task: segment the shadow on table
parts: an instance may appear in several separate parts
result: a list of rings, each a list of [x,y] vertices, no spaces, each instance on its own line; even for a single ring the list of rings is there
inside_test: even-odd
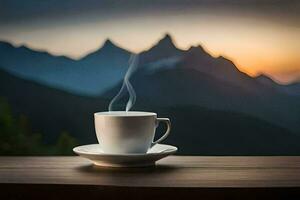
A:
[[[87,164],[89,165],[85,165],[77,167],[76,170],[87,173],[114,173],[118,172],[135,173],[144,173],[142,174],[149,173],[154,173],[152,172],[159,173],[166,173],[175,171],[179,169],[180,168],[172,165],[158,165],[147,167],[136,167],[124,168],[108,167],[104,167],[98,166],[91,164]]]

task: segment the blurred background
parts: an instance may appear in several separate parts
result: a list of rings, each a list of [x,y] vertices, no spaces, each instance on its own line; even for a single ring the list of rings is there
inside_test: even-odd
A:
[[[159,117],[170,117],[173,127],[171,135],[165,142],[179,147],[178,154],[191,155],[300,155],[300,15],[300,2],[295,0],[170,0],[151,1],[135,0],[118,1],[114,0],[62,0],[26,0],[0,0],[0,155],[72,155],[72,148],[77,145],[93,143],[97,142],[94,131],[93,112],[107,111],[109,102],[118,93],[129,64],[128,60],[133,53],[139,56],[138,68],[130,79],[136,94],[137,101],[132,110],[157,112]],[[115,110],[125,110],[128,94],[124,94],[122,99],[115,105]]]

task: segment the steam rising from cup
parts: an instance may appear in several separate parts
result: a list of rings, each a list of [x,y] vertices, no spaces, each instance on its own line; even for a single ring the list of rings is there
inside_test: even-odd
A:
[[[129,62],[129,66],[124,78],[122,86],[120,90],[117,94],[111,101],[109,104],[108,110],[111,111],[113,110],[113,105],[116,101],[120,99],[125,89],[127,89],[128,93],[129,93],[129,97],[128,101],[126,105],[126,112],[128,112],[132,107],[135,103],[136,99],[136,94],[129,80],[133,72],[137,69],[138,65],[138,55],[136,54],[132,54],[130,57]]]

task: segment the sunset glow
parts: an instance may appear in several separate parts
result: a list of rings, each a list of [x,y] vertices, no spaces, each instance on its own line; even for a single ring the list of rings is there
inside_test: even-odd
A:
[[[41,21],[37,20],[29,23],[5,24],[4,28],[0,30],[0,40],[10,41],[16,45],[24,44],[35,49],[42,49],[56,55],[66,55],[75,59],[78,59],[91,52],[99,48],[106,39],[109,38],[121,47],[134,52],[140,52],[150,47],[167,32],[171,34],[178,48],[187,49],[192,45],[201,45],[210,53],[214,56],[222,55],[232,60],[240,70],[245,72],[253,76],[263,73],[270,75],[275,80],[282,83],[288,83],[299,79],[300,75],[300,42],[299,38],[300,32],[300,27],[296,25],[292,25],[281,21],[276,18],[272,19],[256,15],[224,12],[223,10],[215,10],[214,14],[205,9],[197,9],[187,13],[181,12],[175,12],[152,14],[146,13],[144,14],[138,13],[134,15],[125,17],[110,17],[102,19],[96,15],[79,16],[56,21],[52,21],[45,25]]]

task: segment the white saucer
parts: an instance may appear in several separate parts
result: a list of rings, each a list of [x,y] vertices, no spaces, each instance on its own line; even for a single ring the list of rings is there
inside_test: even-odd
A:
[[[92,161],[95,165],[109,167],[135,167],[150,166],[155,165],[155,162],[169,155],[173,154],[177,151],[177,147],[171,146],[172,145],[157,144],[150,148],[148,152],[144,154],[109,154],[105,153],[101,150],[101,146],[98,144],[92,144],[90,145],[85,145],[76,147],[72,150],[77,154]]]

